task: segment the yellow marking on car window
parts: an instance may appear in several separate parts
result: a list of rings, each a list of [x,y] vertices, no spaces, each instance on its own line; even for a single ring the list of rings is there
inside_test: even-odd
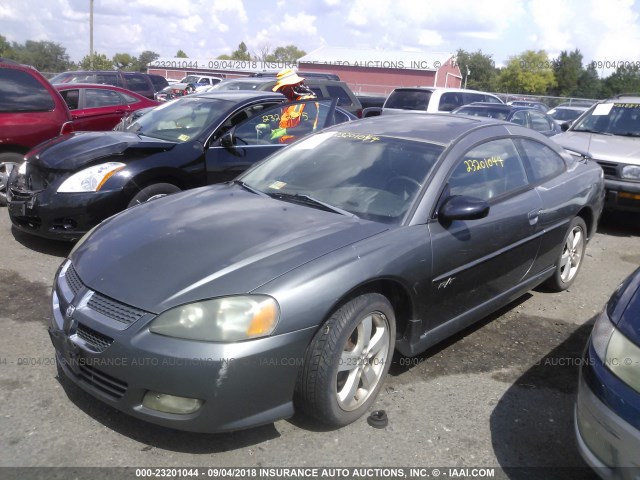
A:
[[[355,140],[359,140],[363,142],[375,142],[380,140],[380,138],[374,135],[368,134],[361,134],[349,132],[336,132],[335,136],[338,138],[343,138]]]
[[[288,184],[285,182],[279,181],[275,181],[277,182],[273,182],[268,188],[276,190],[280,190],[281,189]]]
[[[190,138],[190,136],[185,134],[181,134],[178,138],[178,140],[183,141],[188,141]]]
[[[481,160],[473,159],[463,160],[467,168],[466,172],[474,172],[485,169],[497,167],[504,168],[504,160],[499,156],[493,156],[486,159]]]
[[[640,108],[640,104],[636,103],[615,103],[614,106],[618,108]]]

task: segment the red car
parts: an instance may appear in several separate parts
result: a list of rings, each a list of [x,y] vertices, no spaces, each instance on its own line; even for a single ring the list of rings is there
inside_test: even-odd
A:
[[[24,154],[34,146],[58,135],[73,131],[72,117],[63,99],[53,86],[33,67],[22,65],[10,60],[0,58],[0,205],[4,205],[6,198],[6,183],[11,170],[23,161]]]
[[[159,105],[161,103],[149,99],[134,92],[115,86],[100,84],[89,84],[67,83],[53,85],[61,94],[71,112],[73,124],[75,132],[88,130],[92,131],[109,130],[113,129],[124,115],[140,109]]]

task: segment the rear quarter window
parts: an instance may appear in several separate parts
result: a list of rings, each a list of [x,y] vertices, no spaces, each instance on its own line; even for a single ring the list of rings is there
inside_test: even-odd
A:
[[[50,92],[34,77],[26,72],[18,70],[4,68],[0,70],[0,112],[23,112],[52,111],[55,107],[55,103]]]
[[[330,98],[338,98],[338,106],[351,106],[353,102],[352,101],[349,95],[345,90],[345,89],[339,86],[334,85],[326,86]]]
[[[146,80],[143,76],[137,75],[128,75],[126,79],[127,79],[128,88],[135,92],[146,92],[149,88],[148,84]]]
[[[564,161],[557,153],[547,146],[535,141],[526,139],[518,139],[517,144],[524,153],[528,161],[530,169],[530,174],[533,178],[534,182],[538,182],[559,175],[565,171],[566,166]]]

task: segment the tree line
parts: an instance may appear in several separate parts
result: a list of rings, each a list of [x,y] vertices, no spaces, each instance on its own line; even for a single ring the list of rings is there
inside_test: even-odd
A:
[[[504,67],[497,68],[492,56],[481,51],[469,52],[461,49],[457,52],[456,59],[467,88],[502,93],[542,95],[596,99],[607,98],[620,93],[640,92],[640,62],[590,62],[585,67],[583,55],[578,48],[572,51],[562,51],[554,60],[549,60],[547,52],[543,50],[528,50],[516,56],[510,57]],[[608,77],[601,78],[598,73],[599,68],[602,72],[605,68],[614,70]]]
[[[562,51],[557,58],[550,60],[544,50],[528,50],[516,56],[510,57],[504,67],[497,67],[491,55],[481,51],[471,52],[460,49],[456,55],[456,61],[459,65],[466,88],[501,93],[543,95],[599,99],[626,92],[640,92],[640,62],[591,62],[585,66],[583,55],[578,49],[571,51]],[[92,56],[87,54],[80,62],[71,62],[65,48],[59,44],[48,41],[9,42],[0,34],[0,57],[31,65],[42,72],[58,72],[83,69],[108,70],[146,71],[148,64],[161,56],[154,51],[144,51],[138,57],[125,53],[117,53],[111,58],[97,52]],[[272,49],[267,45],[257,52],[250,52],[245,43],[241,42],[236,49],[229,54],[218,55],[219,60],[255,60],[267,62],[279,62],[294,63],[307,53],[293,45],[282,46]],[[608,76],[602,79],[597,72],[599,68],[601,72],[605,69],[614,71]],[[189,58],[186,52],[179,50],[175,56],[181,58]]]

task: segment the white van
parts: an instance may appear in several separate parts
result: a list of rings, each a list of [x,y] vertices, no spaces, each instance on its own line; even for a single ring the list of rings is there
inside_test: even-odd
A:
[[[504,103],[496,96],[489,93],[472,90],[453,88],[419,87],[404,87],[393,90],[386,100],[381,110],[381,114],[404,113],[408,111],[417,112],[449,112],[460,106],[475,102]]]

